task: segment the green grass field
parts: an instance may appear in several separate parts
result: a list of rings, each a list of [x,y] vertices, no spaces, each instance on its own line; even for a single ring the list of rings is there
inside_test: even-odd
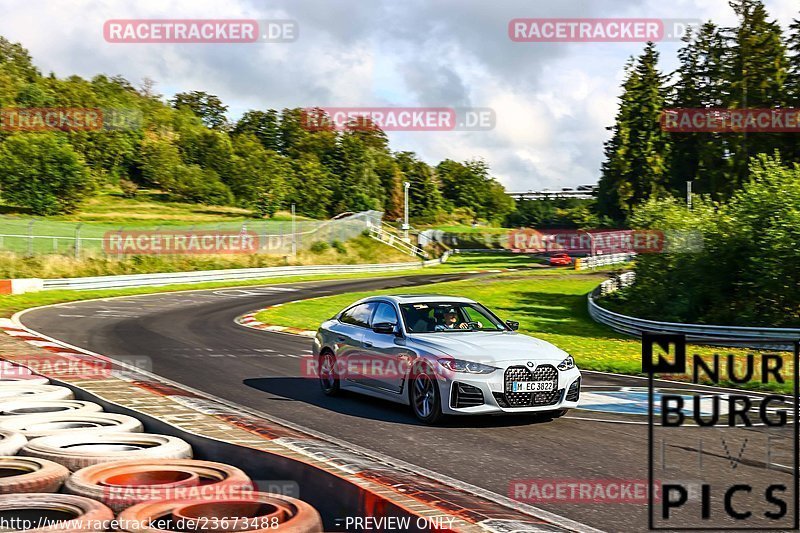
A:
[[[286,235],[292,232],[290,213],[280,212],[269,219],[254,219],[251,211],[235,207],[202,205],[169,201],[165,194],[156,190],[141,190],[135,198],[123,198],[119,192],[108,190],[97,196],[87,199],[76,212],[66,215],[47,217],[33,217],[23,210],[7,206],[0,206],[0,250],[26,254],[72,254],[74,250],[74,238],[77,234],[83,239],[82,250],[100,252],[103,243],[92,239],[100,239],[108,232],[161,228],[166,230],[187,229],[207,229],[237,231],[245,224],[248,230],[263,234]],[[296,218],[296,229],[299,234],[318,226],[319,222],[301,216]]]

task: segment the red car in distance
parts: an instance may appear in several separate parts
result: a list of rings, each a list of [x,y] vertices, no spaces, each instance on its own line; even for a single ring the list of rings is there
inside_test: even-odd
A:
[[[557,252],[550,255],[549,262],[550,266],[569,266],[573,264],[573,260],[567,253],[563,252]]]

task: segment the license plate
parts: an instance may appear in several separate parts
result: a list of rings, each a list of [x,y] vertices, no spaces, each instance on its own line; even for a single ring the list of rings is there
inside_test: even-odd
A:
[[[512,392],[541,392],[552,391],[555,389],[555,385],[553,381],[531,381],[523,382],[517,381],[512,383]]]

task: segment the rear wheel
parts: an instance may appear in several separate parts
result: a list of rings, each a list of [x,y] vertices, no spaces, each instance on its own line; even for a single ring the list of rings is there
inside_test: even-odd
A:
[[[340,384],[338,375],[336,371],[336,360],[335,355],[331,352],[326,350],[320,355],[318,376],[323,393],[329,396],[336,396],[340,391]]]
[[[417,418],[423,422],[430,424],[434,424],[442,420],[444,416],[442,412],[441,403],[441,399],[437,379],[433,371],[425,364],[414,369],[409,391],[411,406]]]

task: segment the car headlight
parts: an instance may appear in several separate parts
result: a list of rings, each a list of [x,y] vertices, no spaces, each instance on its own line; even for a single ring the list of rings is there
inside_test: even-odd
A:
[[[557,365],[557,368],[562,371],[566,371],[571,369],[575,367],[575,362],[573,356],[569,356],[562,361],[562,362]]]
[[[457,359],[449,358],[438,359],[438,362],[447,369],[454,372],[478,374],[488,374],[494,372],[498,368],[479,363]]]

